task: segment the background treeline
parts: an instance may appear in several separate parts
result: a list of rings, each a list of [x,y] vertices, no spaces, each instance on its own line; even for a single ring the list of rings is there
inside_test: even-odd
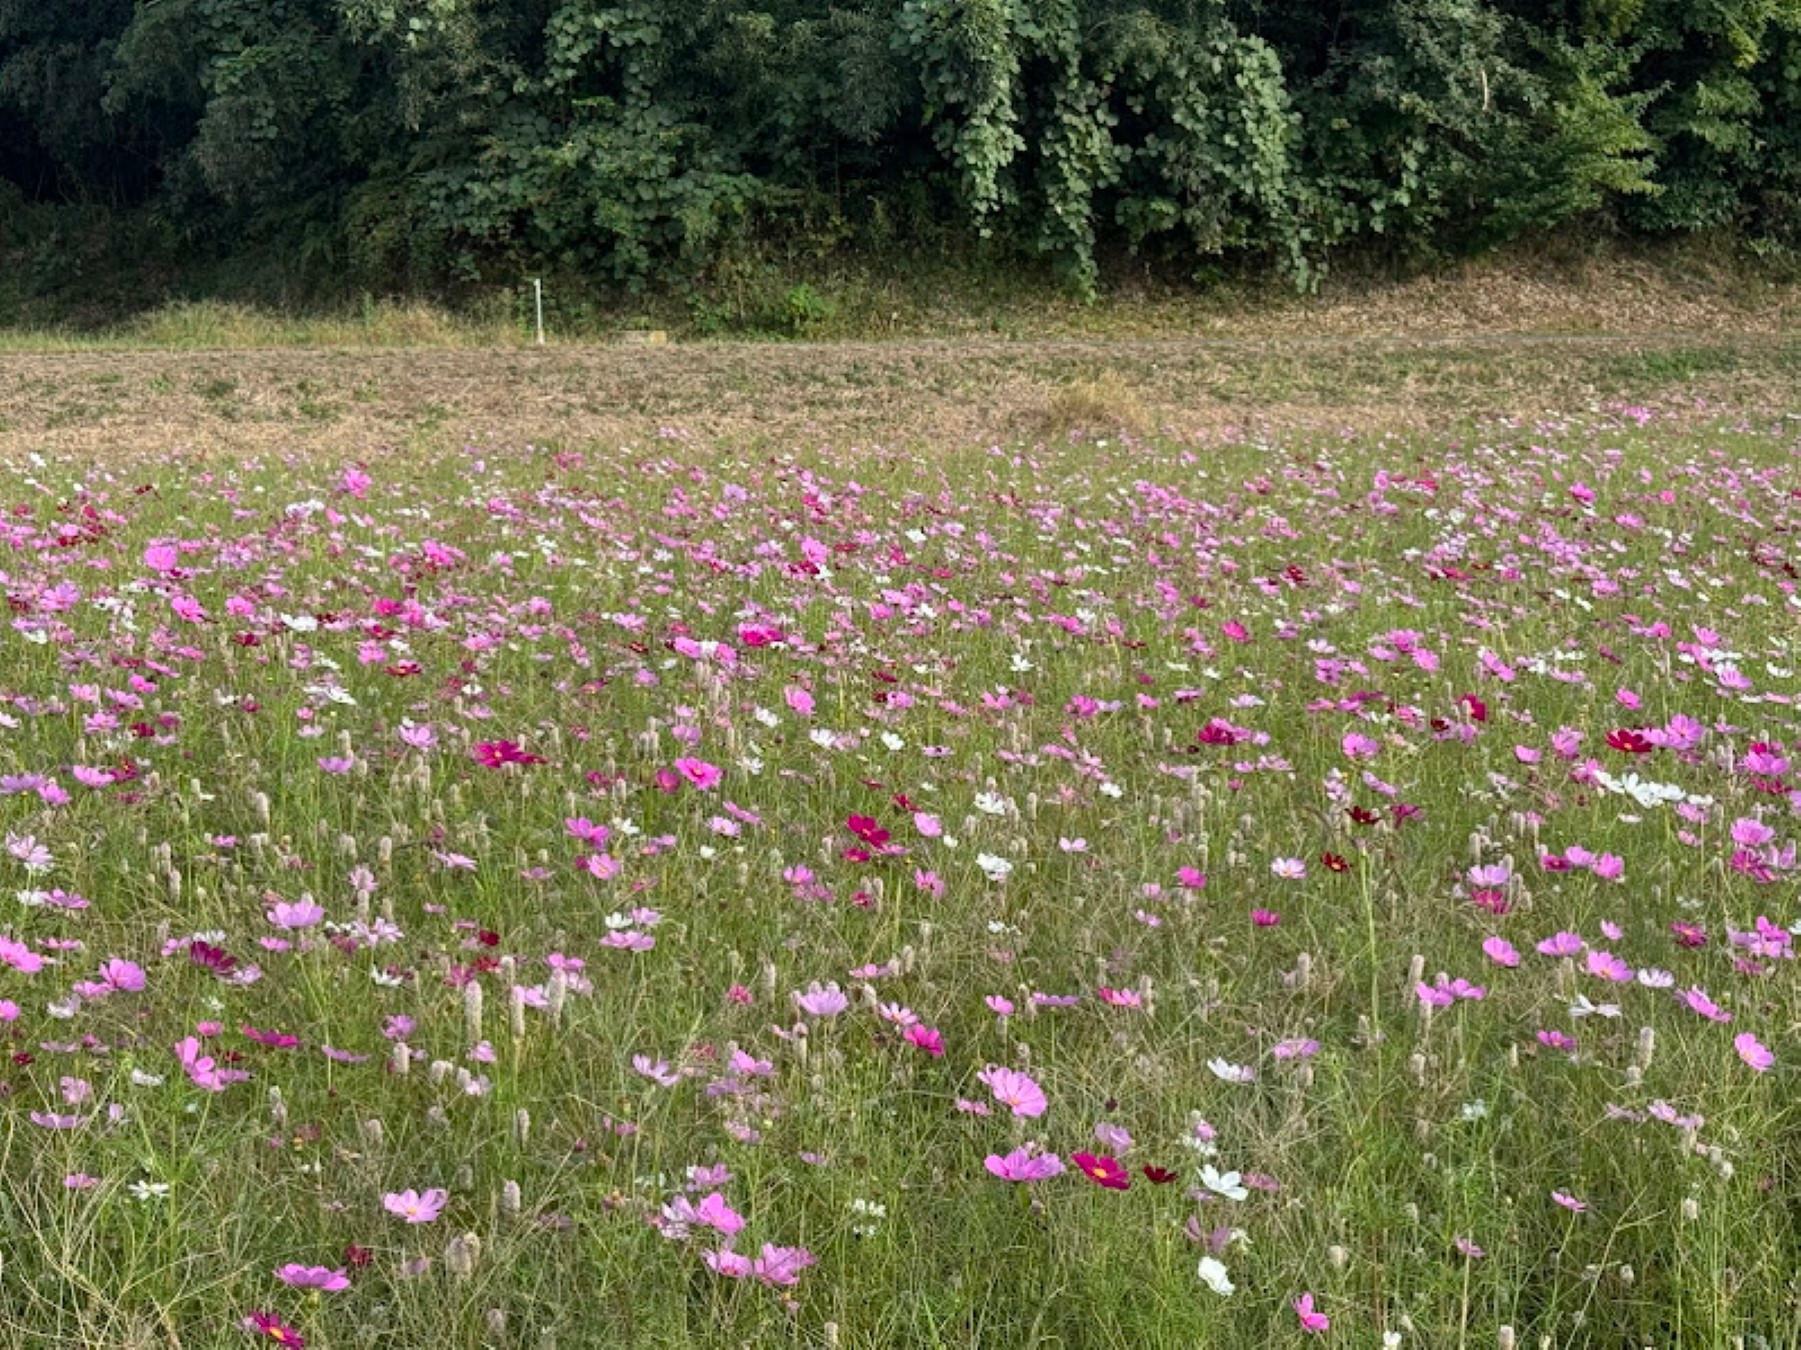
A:
[[[754,248],[856,249],[875,257],[960,251],[994,262],[1038,259],[1080,291],[1096,285],[1097,261],[1129,254],[1184,275],[1252,263],[1309,286],[1336,256],[1374,249],[1397,258],[1442,257],[1561,227],[1644,236],[1720,231],[1775,252],[1801,244],[1801,0],[555,0],[0,0],[0,246],[15,292],[151,257],[177,268],[254,254],[262,266],[385,291],[447,291],[544,270],[625,287],[701,285]]]

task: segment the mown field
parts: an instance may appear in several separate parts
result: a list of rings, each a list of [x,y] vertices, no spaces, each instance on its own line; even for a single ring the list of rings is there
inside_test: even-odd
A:
[[[1801,993],[1797,990],[1801,519],[1795,348],[1717,334],[1673,340],[932,345],[521,352],[36,352],[0,358],[7,628],[0,640],[0,863],[11,899],[0,922],[0,1343],[23,1346],[1792,1346],[1801,1343]]]

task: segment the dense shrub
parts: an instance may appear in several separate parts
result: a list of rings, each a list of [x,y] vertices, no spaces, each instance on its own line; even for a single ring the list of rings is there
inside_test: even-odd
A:
[[[1080,289],[1094,285],[1097,250],[1135,249],[1196,272],[1228,257],[1269,260],[1304,282],[1339,248],[1375,243],[1404,256],[1468,250],[1582,217],[1649,234],[1727,228],[1781,246],[1801,229],[1801,0],[1132,0],[160,0],[0,0],[1,211],[59,202],[153,216],[196,257],[256,244],[357,279],[421,285],[547,266],[632,285],[684,283],[722,264],[737,243],[806,222],[819,240],[906,241],[920,227],[1051,261]]]

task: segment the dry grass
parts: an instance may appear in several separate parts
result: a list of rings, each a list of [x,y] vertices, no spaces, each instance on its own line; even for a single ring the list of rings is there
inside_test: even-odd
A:
[[[489,444],[624,444],[674,432],[741,443],[971,444],[1088,432],[1189,433],[1302,424],[1323,429],[1439,427],[1477,415],[1580,411],[1619,401],[1704,402],[1708,408],[1794,409],[1801,345],[1741,336],[1733,340],[1464,338],[1440,340],[1301,340],[1228,343],[1191,339],[906,342],[814,345],[712,344],[606,348],[0,353],[0,449],[131,453],[300,451],[352,456],[453,441]]]
[[[1155,427],[1139,389],[1110,369],[1093,378],[1072,380],[1055,387],[1038,405],[1021,408],[1013,424],[1026,439],[1045,442],[1086,434],[1116,434],[1142,437]]]

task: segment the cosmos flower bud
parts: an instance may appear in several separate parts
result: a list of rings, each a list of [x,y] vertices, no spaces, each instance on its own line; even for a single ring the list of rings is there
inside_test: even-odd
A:
[[[553,1024],[560,1024],[567,999],[568,981],[565,971],[559,968],[553,971],[547,983],[547,1009]]]
[[[1425,968],[1425,959],[1423,955],[1415,953],[1411,958],[1408,970],[1407,982],[1410,987],[1418,985],[1423,979]]]
[[[392,1072],[397,1076],[406,1077],[410,1071],[412,1055],[410,1046],[404,1042],[400,1042],[395,1045],[391,1059]]]
[[[1516,1344],[1516,1338],[1514,1328],[1510,1325],[1503,1324],[1497,1328],[1497,1337],[1496,1342],[1497,1350],[1515,1350]]]
[[[518,1217],[522,1207],[522,1199],[520,1186],[516,1180],[509,1179],[503,1183],[500,1195],[500,1211],[509,1217]]]
[[[259,823],[266,829],[270,824],[270,799],[266,793],[259,791],[252,798],[253,811]]]
[[[1417,1086],[1424,1087],[1427,1064],[1426,1056],[1422,1053],[1416,1052],[1409,1058],[1409,1071]]]
[[[1692,1197],[1685,1197],[1681,1203],[1680,1210],[1683,1220],[1687,1222],[1697,1222],[1700,1216],[1700,1207],[1697,1199]]]
[[[525,1003],[525,992],[523,988],[514,985],[509,1001],[509,1031],[515,1041],[522,1040],[526,1034]]]
[[[385,1141],[385,1128],[381,1119],[372,1117],[361,1122],[360,1132],[365,1148],[371,1152],[380,1150]]]
[[[1342,1271],[1346,1268],[1349,1258],[1348,1251],[1341,1245],[1334,1244],[1328,1247],[1327,1254],[1329,1262],[1335,1270]]]
[[[1655,1030],[1651,1025],[1642,1026],[1639,1033],[1635,1060],[1636,1066],[1642,1071],[1650,1068],[1654,1055],[1656,1041]]]
[[[523,1147],[529,1142],[532,1124],[532,1118],[529,1109],[521,1107],[515,1113],[513,1119],[513,1136],[516,1143]]]
[[[487,1334],[497,1342],[505,1338],[507,1329],[507,1316],[503,1309],[496,1307],[491,1307],[485,1313],[484,1322]]]

